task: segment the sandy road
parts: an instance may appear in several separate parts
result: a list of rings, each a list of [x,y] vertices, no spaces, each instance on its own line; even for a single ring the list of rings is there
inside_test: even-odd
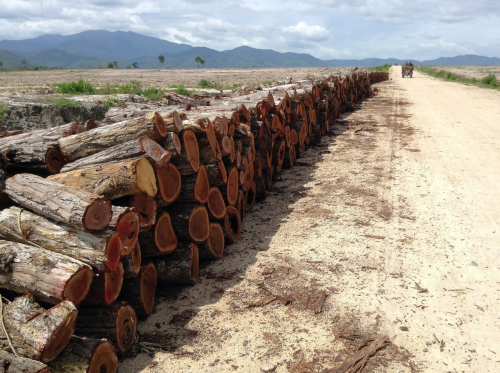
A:
[[[500,93],[433,79],[418,73],[411,79],[401,79],[398,68],[393,68],[390,81],[378,84],[381,94],[365,102],[334,129],[336,137],[325,138],[321,147],[309,150],[301,165],[288,171],[265,202],[257,205],[247,216],[241,241],[227,248],[225,258],[203,267],[198,284],[193,287],[160,291],[161,300],[152,316],[140,325],[141,339],[164,346],[152,356],[142,354],[123,363],[121,369],[126,372],[259,372],[267,363],[277,372],[321,372],[340,365],[369,335],[386,334],[392,343],[369,360],[364,372],[500,372],[500,314],[498,307],[500,285],[499,228],[500,146]],[[275,301],[261,307],[248,307],[251,303],[269,296],[260,283],[275,294],[290,295],[295,299],[290,306]],[[323,311],[316,315],[312,309],[322,290],[328,291]]]

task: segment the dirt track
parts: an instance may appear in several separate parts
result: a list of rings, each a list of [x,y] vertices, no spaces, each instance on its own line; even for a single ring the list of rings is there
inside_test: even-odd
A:
[[[228,247],[224,258],[202,268],[199,284],[190,288],[162,290],[154,314],[139,326],[142,340],[164,345],[165,351],[158,350],[154,357],[142,354],[121,364],[122,372],[258,372],[266,362],[278,372],[320,372],[339,365],[370,335],[387,334],[392,343],[369,360],[364,372],[498,372],[500,363],[499,316],[497,309],[500,287],[499,261],[500,115],[500,92],[436,80],[416,72],[413,79],[401,79],[398,68],[393,68],[391,81],[378,84],[380,95],[364,102],[358,110],[346,118],[345,124],[335,128],[336,137],[324,138],[322,147],[308,150],[300,165],[287,172],[264,203],[256,205],[246,219],[241,242]],[[270,296],[260,287],[261,282],[275,294],[293,296],[296,300],[286,306],[278,300],[261,307],[248,307],[248,303]],[[323,288],[328,293],[323,313],[314,314],[313,306]]]

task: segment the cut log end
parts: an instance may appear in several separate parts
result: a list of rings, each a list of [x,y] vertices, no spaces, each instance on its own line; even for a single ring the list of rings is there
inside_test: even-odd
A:
[[[167,212],[163,212],[159,217],[155,227],[155,239],[156,245],[159,250],[162,254],[166,254],[170,253],[176,249],[178,242],[178,240],[174,231],[171,220],[170,216]]]
[[[227,187],[226,190],[227,194],[226,197],[229,205],[235,205],[238,198],[239,182],[239,173],[237,168],[233,167],[230,171],[228,177]]]
[[[140,245],[138,241],[135,246],[130,255],[130,260],[131,264],[130,271],[126,272],[127,277],[134,277],[138,275],[141,266],[141,262],[142,258]]]
[[[96,198],[89,205],[86,209],[83,216],[83,225],[86,230],[90,232],[102,230],[107,228],[112,215],[111,204],[108,199],[104,198]]]
[[[250,189],[245,193],[245,198],[244,207],[246,211],[250,210],[254,205],[255,204],[257,191],[256,184],[254,180],[252,180]]]
[[[232,206],[228,206],[226,210],[226,214],[224,222],[224,229],[226,238],[228,243],[234,243],[238,241],[240,237],[241,233],[241,221],[240,216],[237,209]]]
[[[182,120],[179,113],[176,111],[173,112],[174,123],[176,130],[176,132],[181,132],[183,128]]]
[[[199,273],[199,251],[197,245],[193,244],[191,244],[191,258],[190,277],[193,284],[197,282],[198,281]]]
[[[66,162],[65,161],[62,152],[57,148],[50,148],[46,153],[45,158],[45,162],[47,166],[49,173],[54,174],[55,174],[59,173],[61,169],[62,169]]]
[[[155,294],[157,282],[157,272],[155,267],[153,263],[149,263],[148,265],[142,267],[141,270],[140,296],[143,307],[143,311],[146,315],[150,315],[153,311],[154,305]]]
[[[133,211],[137,213],[139,218],[139,224],[141,229],[144,230],[150,229],[153,225],[155,221],[157,213],[157,202],[146,194],[141,194],[132,198],[129,204]]]
[[[220,220],[224,218],[226,214],[226,206],[221,191],[216,187],[211,187],[209,193],[207,204],[210,215],[213,219]]]
[[[209,192],[210,188],[209,181],[205,167],[202,165],[199,169],[195,185],[194,195],[198,202],[202,203],[206,203],[209,197]]]
[[[93,273],[90,267],[83,267],[76,272],[66,284],[64,290],[64,298],[72,302],[76,306],[78,306],[88,294],[93,277]]]
[[[107,243],[106,248],[105,255],[108,260],[107,265],[108,269],[112,272],[116,270],[116,267],[123,253],[123,245],[119,235],[117,234],[112,234]]]
[[[118,297],[120,293],[122,287],[124,275],[124,270],[122,262],[118,262],[116,269],[114,272],[105,273],[105,300],[107,305],[112,304]]]
[[[152,197],[156,196],[158,190],[157,188],[155,172],[150,162],[145,158],[141,158],[136,165],[137,180],[137,184],[138,188]]]
[[[118,370],[118,360],[114,350],[113,345],[110,341],[102,341],[95,349],[91,357],[88,369],[85,373],[116,373]]]
[[[65,319],[57,328],[52,334],[45,347],[42,355],[40,361],[45,363],[50,361],[57,357],[61,352],[67,345],[73,335],[76,325],[76,321],[78,313],[75,308],[74,312],[67,313],[65,316]],[[51,309],[54,310],[58,308],[62,310],[62,308],[67,307],[67,304],[63,302],[56,306]],[[60,315],[63,315],[62,311]]]
[[[224,232],[221,225],[218,223],[210,223],[210,235],[207,244],[208,248],[212,254],[215,259],[222,257],[224,251],[225,243]]]
[[[149,120],[150,118],[155,125],[155,127],[158,132],[162,137],[166,137],[167,136],[167,132],[166,123],[162,116],[158,113],[154,112],[148,115],[147,116]]]
[[[199,243],[205,242],[209,236],[209,216],[207,210],[204,206],[196,206],[192,211],[190,215],[189,222],[189,233],[194,242]]]
[[[131,346],[134,341],[138,322],[136,313],[130,305],[125,305],[127,306],[121,307],[116,318],[116,341],[117,347],[120,352],[124,352],[128,350]]]
[[[121,216],[115,228],[117,234],[121,240],[122,246],[121,256],[124,257],[128,256],[135,246],[137,242],[140,229],[139,218],[138,214],[132,211],[128,211]]]
[[[158,188],[161,196],[163,200],[166,204],[170,204],[179,196],[181,189],[181,176],[177,168],[171,163],[167,163],[167,164],[157,169],[157,174]]]
[[[184,150],[185,150],[192,169],[194,172],[198,172],[200,165],[200,159],[198,142],[194,131],[190,130],[184,130],[183,133],[184,146]]]

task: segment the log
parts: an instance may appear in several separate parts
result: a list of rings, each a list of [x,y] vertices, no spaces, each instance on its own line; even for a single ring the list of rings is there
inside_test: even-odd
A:
[[[207,174],[206,168],[202,165],[199,170],[197,174],[187,175],[182,177],[182,187],[181,192],[175,202],[182,203],[199,203],[203,204],[207,202],[209,195],[209,191],[210,187],[209,180]]]
[[[228,206],[226,210],[226,215],[224,220],[223,231],[224,229],[225,239],[227,244],[231,244],[237,242],[241,235],[241,219],[237,209],[232,206]]]
[[[172,221],[172,225],[177,238],[181,241],[192,241],[196,243],[203,243],[208,239],[209,233],[209,216],[206,207],[202,205],[188,204],[180,204],[178,205],[172,205],[167,208],[169,214]]]
[[[283,164],[285,157],[286,143],[284,139],[277,139],[273,150],[273,156],[272,161],[273,165],[277,165],[281,166]]]
[[[46,363],[54,359],[64,348],[68,343],[72,336],[75,329],[75,323],[78,312],[75,306],[69,301],[64,301],[50,309],[46,310],[39,306],[35,301],[33,295],[28,295],[17,298],[9,304],[3,306],[3,320],[6,331],[15,350],[20,356]],[[0,328],[0,348],[7,351],[12,352],[11,350],[3,328]]]
[[[112,206],[113,215],[108,227],[119,235],[122,243],[122,247],[121,256],[124,257],[128,256],[135,246],[137,242],[139,233],[140,232],[139,215],[130,208],[118,206]]]
[[[204,166],[207,174],[208,182],[210,186],[222,186],[226,185],[228,181],[228,177],[227,172],[225,166],[222,170],[219,162],[212,164],[208,164]]]
[[[142,193],[131,198],[128,203],[132,210],[138,214],[139,218],[139,222],[141,230],[147,230],[151,228],[154,224],[156,220],[157,212],[157,204],[156,200],[150,197],[146,193]]]
[[[213,260],[221,258],[223,254],[225,245],[224,231],[219,223],[211,222],[210,225],[210,234],[208,239],[205,243],[198,245],[199,255],[199,261],[209,260]]]
[[[64,224],[58,224],[43,217],[13,206],[0,212],[0,239],[12,241],[43,248],[78,260],[94,268],[98,271],[115,271],[122,251],[122,243],[118,235],[109,230],[92,234]]]
[[[176,166],[179,171],[181,175],[187,175],[198,172],[200,165],[200,156],[199,152],[198,141],[195,133],[192,130],[186,129],[182,131],[182,138],[183,142],[182,151],[177,157],[172,158],[171,162]]]
[[[171,156],[176,156],[180,154],[182,149],[181,141],[180,140],[178,134],[171,132],[169,132],[166,137],[165,140],[161,141],[160,143],[166,151],[167,151],[173,155]]]
[[[256,185],[256,200],[261,200],[266,198],[268,193],[266,187],[263,177],[262,176],[260,177],[256,177],[254,180],[254,181]]]
[[[93,129],[86,132],[62,138],[58,142],[66,163],[95,154],[118,144],[122,144],[131,140],[139,138],[143,136],[147,136],[154,140],[161,140],[165,138],[167,134],[167,128],[163,119],[158,113],[154,112],[145,116]]]
[[[142,257],[141,252],[141,248],[139,242],[137,242],[133,250],[131,251],[130,256],[121,259],[124,269],[124,278],[126,279],[136,277],[138,274],[140,269]]]
[[[11,353],[1,350],[0,351],[0,366],[1,372],[10,373],[51,373],[50,368],[46,365],[38,361],[17,356]]]
[[[178,133],[182,131],[183,127],[182,121],[181,117],[177,111],[174,111],[165,116],[162,112],[162,117],[165,121],[165,125],[168,132],[176,132]]]
[[[28,174],[18,174],[6,180],[6,192],[11,199],[22,206],[54,220],[72,225],[76,227],[90,232],[102,230],[107,228],[112,215],[111,204],[107,199],[97,195],[89,193],[81,189],[63,185]]]
[[[204,165],[209,164],[218,163],[223,158],[219,150],[218,154],[214,153],[213,148],[212,148],[210,143],[207,138],[200,138],[202,139],[198,139],[199,153],[200,164]],[[218,143],[217,146],[218,148]]]
[[[163,211],[159,214],[157,222],[153,230],[141,232],[139,235],[139,241],[141,248],[141,257],[148,258],[168,254],[176,249],[178,241],[172,222],[171,218],[168,212]]]
[[[161,166],[169,162],[172,154],[159,145],[158,143],[146,136],[120,144],[114,146],[84,158],[79,159],[73,162],[67,164],[59,171],[63,173],[91,167],[100,166],[111,163],[119,163],[128,160],[146,157],[157,167]]]
[[[218,143],[221,150],[221,155],[224,156],[231,156],[234,158],[235,149],[234,146],[234,142],[233,140],[232,142],[230,137],[226,135],[223,136],[223,137],[219,139]]]
[[[100,340],[91,339],[73,336],[66,347],[59,356],[50,363],[50,367],[56,372],[71,372],[94,373],[116,373],[118,370],[118,360],[112,342],[104,339]]]
[[[133,160],[128,160],[121,162],[95,166],[50,176],[47,179],[54,182],[74,187],[78,187],[90,193],[101,195],[111,200],[119,198],[123,196],[134,195],[145,192],[150,196],[154,198],[158,191],[154,169],[146,158],[140,158]]]
[[[94,307],[90,308],[80,307],[76,325],[76,335],[84,337],[98,339],[106,339],[113,342],[116,352],[120,355],[129,350],[134,341],[136,334],[138,320],[135,311],[128,302],[116,302],[107,307]]]
[[[136,278],[126,279],[124,288],[119,298],[128,302],[135,308],[137,315],[142,317],[150,315],[153,312],[155,295],[157,283],[157,272],[154,263],[149,263],[141,267],[139,274]]]
[[[238,197],[238,191],[240,182],[239,179],[239,173],[237,167],[230,167],[228,174],[228,180],[226,185],[222,185],[219,187],[221,191],[225,201],[227,205],[235,205]]]
[[[245,212],[251,209],[254,205],[255,204],[257,191],[256,184],[254,180],[252,180],[250,189],[249,190],[245,192],[244,205]]]
[[[0,280],[0,287],[25,294],[30,293],[39,299],[49,303],[56,304],[65,300],[71,300],[77,307],[89,291],[93,275],[91,267],[75,259],[41,248],[10,241],[0,241],[0,261],[1,265]]]
[[[212,220],[219,220],[224,219],[226,212],[226,206],[221,191],[216,187],[211,187],[209,191],[209,195],[208,197],[207,204],[209,215]]]
[[[161,206],[167,205],[173,203],[178,197],[182,190],[181,188],[183,185],[180,172],[178,170],[175,165],[171,163],[167,163],[167,164],[163,166],[156,169],[156,175],[158,187],[158,204]]]
[[[239,189],[238,192],[238,199],[236,205],[234,206],[237,210],[240,217],[241,223],[242,225],[245,220],[246,215],[245,202],[246,198],[246,194],[243,190]]]
[[[118,262],[115,272],[100,273],[95,275],[87,296],[83,303],[84,306],[94,306],[109,305],[116,301],[121,291],[124,277],[124,268],[122,263]]]
[[[184,285],[190,285],[194,284],[198,281],[199,267],[199,261],[198,248],[195,243],[187,242],[180,242],[176,251],[169,255],[155,260],[155,264],[158,276],[158,284],[161,286]]]

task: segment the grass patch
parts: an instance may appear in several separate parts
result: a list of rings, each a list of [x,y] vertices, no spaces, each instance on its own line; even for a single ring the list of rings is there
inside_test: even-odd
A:
[[[123,107],[124,105],[122,101],[115,97],[107,97],[105,101],[104,100],[104,104],[108,109],[115,106],[119,106]]]
[[[449,81],[453,81],[468,84],[474,85],[481,88],[487,88],[500,90],[500,84],[494,74],[490,74],[486,76],[481,79],[473,78],[468,78],[463,76],[457,75],[449,71],[444,70],[426,66],[419,66],[421,65],[415,67],[415,69],[421,72],[431,76]]]
[[[213,84],[209,81],[205,79],[201,79],[198,83],[198,87],[201,88],[205,88],[205,89],[209,88],[213,88]]]
[[[2,120],[5,116],[7,112],[7,108],[3,105],[0,105],[0,120]]]
[[[94,94],[96,91],[95,87],[89,82],[87,82],[82,79],[73,82],[63,83],[56,83],[51,86],[57,92],[61,94]]]
[[[267,86],[268,85],[272,84],[273,82],[273,80],[267,80],[263,82],[263,85]]]
[[[68,107],[78,107],[82,104],[79,102],[78,102],[65,98],[58,98],[50,100],[50,102],[59,108]]]
[[[388,72],[390,68],[390,66],[389,64],[385,64],[381,66],[368,67],[368,71],[379,71]]]
[[[182,95],[190,95],[191,93],[190,91],[186,89],[183,85],[177,85],[177,87],[174,92],[177,94]]]

